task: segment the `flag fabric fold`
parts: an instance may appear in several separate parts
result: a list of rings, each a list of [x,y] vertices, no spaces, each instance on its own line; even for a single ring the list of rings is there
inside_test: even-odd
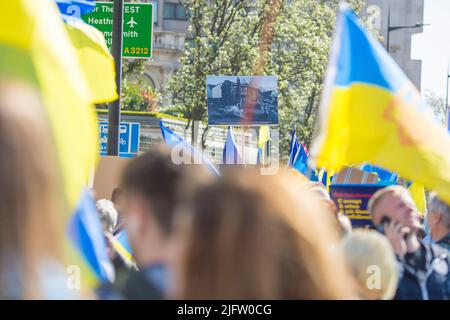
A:
[[[243,164],[242,158],[237,147],[234,136],[233,131],[231,127],[229,127],[227,131],[227,137],[223,150],[222,164]]]
[[[111,102],[118,99],[117,89],[115,79],[115,73],[114,60],[107,47],[103,34],[95,28],[78,19],[69,19],[66,23],[67,30],[77,54],[84,75],[88,83],[91,94],[91,101],[96,104]]]
[[[136,263],[132,255],[132,249],[129,243],[127,232],[124,230],[114,236],[113,242],[113,246],[115,250],[128,264],[135,265]]]
[[[338,171],[345,165],[369,162],[397,173],[402,177],[422,183],[428,190],[435,190],[445,201],[450,202],[450,139],[445,129],[434,120],[431,110],[422,102],[417,91],[379,42],[365,30],[354,13],[348,7],[343,7],[340,12],[333,44],[332,52],[320,108],[321,116],[321,133],[313,143],[311,163],[317,167],[331,169]]]
[[[70,17],[65,19],[66,24],[66,28],[78,58],[82,73],[86,79],[91,95],[91,102],[97,104],[110,102],[118,99],[117,89],[115,79],[115,68],[114,59],[107,48],[106,41],[103,35],[100,31],[84,22],[80,19]]]
[[[305,144],[302,142],[298,145],[297,153],[294,158],[294,161],[292,167],[297,170],[301,173],[305,175],[308,169],[307,162],[309,155],[309,153],[307,149]]]
[[[90,173],[98,159],[98,127],[96,114],[92,104],[91,95],[77,57],[57,7],[53,0],[14,0],[3,3],[0,12],[0,79],[22,81],[33,86],[40,92],[43,110],[47,118],[58,160],[58,166],[53,169],[59,172],[61,187],[61,222],[72,224],[86,207],[82,191],[87,185]],[[83,259],[80,254],[76,254],[77,242],[64,241],[66,263],[82,267],[83,276],[81,280],[84,290],[86,284],[91,288],[98,280],[105,279],[91,261]],[[91,244],[96,247],[96,252],[106,251],[106,247],[102,241]],[[101,227],[95,231],[91,228],[84,229],[94,232],[88,238],[97,240]],[[72,234],[81,239],[88,234]],[[96,254],[89,257],[94,259]]]
[[[299,147],[299,142],[296,135],[296,129],[295,127],[292,133],[289,148],[289,154],[288,167],[292,167],[294,164],[295,160],[295,156],[296,158]]]
[[[427,206],[426,201],[425,190],[423,185],[417,182],[413,182],[408,188],[409,191],[414,201],[419,212],[420,216],[424,217],[427,211]]]
[[[65,14],[79,18],[81,15],[91,13],[94,9],[96,4],[94,0],[56,0],[56,2],[60,11],[64,14]]]
[[[114,268],[107,255],[105,238],[103,234],[100,219],[96,209],[95,201],[92,195],[88,190],[84,190],[80,198],[79,204],[69,222],[67,228],[67,234],[75,246],[79,253],[85,260],[91,269],[95,273],[96,279],[102,282],[112,282],[114,279]]]
[[[258,147],[257,164],[262,164],[262,165],[266,164],[267,160],[267,156],[269,151],[268,149],[271,148],[266,145],[268,144],[270,137],[270,130],[269,126],[260,126],[259,129],[258,143]]]
[[[40,91],[59,157],[60,166],[69,207],[74,208],[78,202],[81,190],[87,183],[90,170],[97,160],[98,148],[97,120],[95,112],[89,98],[90,94],[74,51],[55,4],[50,0],[19,0],[6,2],[0,11],[0,48],[1,54],[0,73],[4,78],[23,80],[37,87]]]
[[[160,127],[162,135],[164,141],[172,150],[176,147],[176,153],[180,158],[180,163],[193,164],[202,164],[206,166],[212,174],[220,176],[220,173],[210,161],[191,145],[185,141],[185,139],[180,136],[165,126],[164,127],[163,121],[160,121]]]

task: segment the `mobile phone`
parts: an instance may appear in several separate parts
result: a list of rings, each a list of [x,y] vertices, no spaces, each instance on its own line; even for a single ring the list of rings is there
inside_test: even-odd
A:
[[[391,222],[391,218],[387,217],[388,216],[383,216],[380,223],[377,227],[378,232],[382,233],[382,234],[386,233],[384,231],[384,228],[385,224],[389,224]],[[406,241],[408,237],[408,234],[405,234],[403,238]]]
[[[383,216],[380,222],[376,227],[377,231],[383,234],[385,233],[384,228],[385,224],[389,224],[391,221],[391,220],[387,215]]]
[[[383,218],[381,220],[380,225],[381,225],[385,226],[383,225],[388,224],[391,222],[391,219],[387,216],[383,216]]]

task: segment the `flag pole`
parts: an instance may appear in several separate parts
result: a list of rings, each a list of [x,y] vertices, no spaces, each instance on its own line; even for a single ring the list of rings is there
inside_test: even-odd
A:
[[[445,105],[445,109],[446,115],[445,113],[447,128],[449,128],[449,107],[449,78],[450,80],[449,67],[450,63],[449,61],[447,66],[446,83],[446,96]]]

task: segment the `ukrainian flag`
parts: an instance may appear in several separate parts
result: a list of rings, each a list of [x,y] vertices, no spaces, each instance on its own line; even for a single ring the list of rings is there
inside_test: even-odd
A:
[[[54,1],[50,0],[9,0],[2,3],[0,13],[0,79],[22,81],[36,88],[41,94],[43,108],[47,118],[58,159],[58,166],[54,169],[60,174],[61,192],[61,217],[71,230],[79,230],[74,234],[79,241],[100,239],[92,244],[90,252],[82,252],[84,260],[75,248],[87,248],[86,242],[78,243],[64,242],[67,255],[67,265],[78,265],[83,270],[81,280],[84,289],[91,287],[97,283],[101,275],[99,269],[105,265],[97,253],[106,251],[104,240],[101,236],[101,230],[95,227],[100,225],[91,222],[98,218],[92,208],[86,208],[88,198],[82,195],[82,190],[87,186],[89,174],[98,159],[98,128],[96,114],[92,104],[92,95],[80,66],[76,52],[73,47]],[[97,259],[98,264],[93,264],[90,258]]]
[[[257,164],[265,165],[266,164],[268,160],[267,159],[268,153],[270,153],[270,147],[267,146],[269,140],[270,130],[269,126],[260,126],[259,130],[258,145],[258,149]]]
[[[418,92],[378,41],[365,30],[354,13],[348,7],[343,6],[339,15],[330,63],[320,108],[321,114],[321,133],[314,143],[310,158],[315,167],[339,170],[345,165],[369,162],[380,166],[397,173],[404,178],[422,183],[427,189],[437,191],[441,197],[450,203],[450,139],[444,127],[438,124],[434,119],[431,109],[421,102]]]
[[[86,23],[78,17],[74,16],[68,16],[61,11],[69,37],[72,43],[75,52],[78,58],[81,70],[87,82],[91,96],[91,102],[97,104],[110,102],[118,99],[117,89],[115,79],[115,66],[114,59],[108,49],[103,33]],[[71,6],[87,6],[84,10],[95,7],[95,2],[85,1],[81,3],[72,0]],[[58,3],[61,10],[62,3]]]
[[[107,103],[118,99],[117,89],[115,79],[115,73],[114,60],[107,47],[105,38],[101,32],[79,19],[73,18],[66,20],[66,28],[79,60],[80,66],[88,84],[91,94],[91,101],[96,104]]]
[[[205,165],[212,174],[216,176],[220,176],[220,173],[215,167],[201,152],[196,149],[191,145],[182,137],[177,134],[165,126],[161,119],[160,124],[161,134],[166,145],[173,150],[175,148],[180,156],[179,150],[182,152],[183,160],[188,160],[186,164],[201,164]]]

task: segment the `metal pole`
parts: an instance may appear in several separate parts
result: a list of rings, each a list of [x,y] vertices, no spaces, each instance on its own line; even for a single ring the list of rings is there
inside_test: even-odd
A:
[[[390,5],[389,3],[388,9],[388,13],[387,30],[386,45],[386,49],[389,54],[390,50],[390,26]]]
[[[120,119],[120,101],[121,91],[122,69],[122,45],[123,23],[123,6],[124,0],[114,0],[114,6],[112,44],[112,54],[115,61],[116,83],[119,99],[109,104],[108,121],[108,141],[107,154],[111,156],[117,156],[119,152]]]
[[[449,66],[448,64],[447,71],[447,80],[446,85],[447,83],[446,90],[445,110],[446,114],[445,113],[447,128],[450,128],[449,123],[450,119],[449,118],[449,101],[448,103],[449,95],[449,81],[450,77],[449,70]]]

